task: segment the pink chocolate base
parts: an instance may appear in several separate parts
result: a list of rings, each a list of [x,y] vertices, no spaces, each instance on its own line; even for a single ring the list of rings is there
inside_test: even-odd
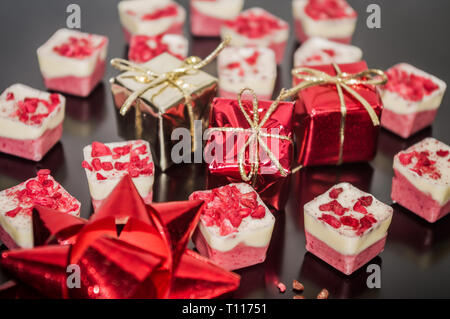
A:
[[[105,200],[106,199],[100,200],[98,200],[92,199],[92,204],[95,212],[99,207],[100,207]],[[151,204],[153,200],[153,191],[150,191],[148,195],[144,198],[143,199],[144,203],[147,204]]]
[[[381,121],[381,125],[385,128],[398,135],[404,138],[408,138],[415,133],[432,124],[434,120],[438,110],[432,110],[412,113],[410,114],[399,114],[385,108],[382,113]]]
[[[416,214],[431,223],[435,222],[446,215],[450,212],[450,201],[443,206],[442,206],[428,194],[426,194],[417,189],[406,177],[396,170],[393,171],[395,175],[393,179],[391,196],[392,200]]]
[[[174,24],[168,29],[164,32],[161,34],[174,34],[183,35],[183,24]],[[125,41],[129,44],[133,35],[129,30],[124,27],[122,27],[122,30],[124,35]]]
[[[351,274],[371,260],[383,251],[386,240],[386,236],[356,255],[344,255],[336,251],[320,240],[306,231],[305,230],[306,240],[306,248],[308,251],[324,261],[338,270],[347,275]]]
[[[200,230],[197,228],[192,238],[195,245],[200,254],[207,257],[219,266],[227,270],[233,270],[247,267],[264,262],[266,258],[266,253],[269,246],[261,247],[254,247],[248,246],[242,243],[239,244],[231,250],[224,252],[211,248],[204,237]]]
[[[191,31],[193,35],[197,36],[212,37],[216,37],[220,35],[221,27],[225,20],[205,15],[197,10],[195,8],[192,4],[190,7],[191,17],[190,22],[191,20]]]
[[[219,90],[219,96],[223,98],[232,99],[237,99],[238,93],[227,91],[220,89]],[[271,100],[271,95],[257,95],[258,100]],[[252,99],[252,95],[248,94],[243,94],[242,97],[244,99]]]
[[[40,161],[49,150],[59,141],[62,136],[63,129],[63,125],[62,123],[55,127],[56,128],[46,130],[43,135],[36,139],[30,140],[23,140],[1,137],[0,138],[0,152],[9,154],[23,158],[35,161]]]
[[[300,20],[296,19],[294,25],[295,23],[295,32],[299,42],[303,43],[304,42],[310,38],[309,36],[305,34],[303,27],[303,26]],[[350,44],[352,40],[352,36],[348,36],[350,37],[338,38],[327,38],[328,40],[340,43],[346,44]]]
[[[90,76],[84,77],[69,76],[53,78],[44,78],[45,85],[48,89],[57,91],[77,96],[83,97],[87,97],[93,90],[96,86],[102,79],[105,72],[105,60],[98,60],[95,68],[93,72]]]
[[[4,244],[7,248],[11,250],[20,248],[9,234],[3,229],[4,228],[0,226],[0,242]]]

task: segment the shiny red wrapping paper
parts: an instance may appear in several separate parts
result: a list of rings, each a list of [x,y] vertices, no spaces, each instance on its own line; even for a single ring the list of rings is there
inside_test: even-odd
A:
[[[335,165],[339,162],[341,115],[340,102],[336,85],[326,84],[311,87],[300,91],[296,102],[294,115],[297,155],[297,163],[304,166],[327,165]],[[344,98],[347,111],[345,122],[344,140],[342,162],[363,162],[372,160],[376,153],[376,148],[379,131],[379,126],[374,126],[369,115],[363,105],[344,90]],[[351,88],[361,95],[373,108],[379,119],[383,108],[381,99],[375,87],[371,85],[352,85]],[[368,66],[364,60],[360,62],[339,65],[342,72],[354,74],[366,70]],[[336,75],[336,71],[332,65],[322,65],[310,67],[332,75]],[[301,80],[294,78],[294,85],[298,84]]]
[[[208,165],[208,175],[207,184],[208,188],[213,188],[230,183],[243,182],[239,169],[238,160],[238,152],[250,135],[246,133],[235,133],[234,137],[227,132],[219,132],[215,131],[213,135],[207,142],[205,148],[205,158]],[[282,175],[277,167],[260,147],[260,154],[259,158],[260,164],[256,180],[253,186],[265,203],[278,210],[283,209],[288,196],[290,178]],[[211,106],[210,123],[209,128],[220,128],[224,127],[249,129],[250,125],[242,113],[237,100],[220,98],[215,98]],[[262,128],[268,133],[275,132],[279,135],[286,136],[293,139],[293,123],[292,119],[294,107],[293,102],[281,102]],[[293,159],[293,144],[286,140],[268,137],[264,141],[286,171],[290,172]],[[259,119],[262,119],[273,101],[258,101]],[[250,148],[248,147],[245,153],[244,168],[247,174],[251,170],[250,155]],[[251,100],[242,100],[243,106],[249,116],[253,117]],[[232,148],[227,151],[226,144],[226,138],[235,138],[236,142]],[[211,152],[211,148],[223,149],[223,152]]]
[[[111,299],[134,298],[212,298],[237,289],[240,280],[238,276],[213,264],[196,253],[185,248],[198,222],[203,205],[202,201],[191,201],[164,203],[145,205],[130,178],[126,176],[117,186],[102,206],[88,221],[37,206],[32,216],[36,247],[32,249],[21,249],[3,252],[0,261],[0,265],[17,281],[1,287],[0,296],[5,295],[15,297],[28,296],[25,292],[32,290],[50,298],[92,298]],[[73,274],[78,269],[79,287],[69,286],[70,282],[75,283]]]

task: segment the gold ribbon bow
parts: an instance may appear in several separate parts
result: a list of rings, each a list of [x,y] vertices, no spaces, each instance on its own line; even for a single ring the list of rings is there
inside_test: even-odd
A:
[[[345,125],[347,110],[344,98],[344,90],[361,103],[369,115],[374,126],[379,126],[380,124],[378,117],[376,113],[368,102],[361,95],[350,87],[354,85],[382,85],[388,82],[388,78],[382,70],[374,69],[370,69],[357,73],[353,74],[342,72],[337,64],[333,63],[333,66],[336,71],[336,76],[329,75],[329,74],[315,69],[303,67],[297,68],[291,71],[293,76],[303,80],[299,85],[289,90],[292,94],[309,87],[327,84],[336,85],[340,103],[341,118],[340,133],[340,143],[338,165],[342,164],[343,158],[343,151],[345,131]]]
[[[278,107],[280,102],[290,95],[288,91],[283,89],[278,97],[271,105],[260,122],[258,110],[259,109],[258,102],[255,92],[249,88],[243,88],[238,95],[238,102],[240,109],[251,128],[246,129],[242,128],[224,127],[220,127],[210,128],[209,132],[215,131],[241,133],[250,133],[250,135],[246,142],[238,153],[238,160],[239,170],[242,180],[246,182],[252,181],[253,186],[255,183],[260,164],[259,157],[259,146],[266,152],[270,159],[275,165],[282,176],[286,177],[289,173],[289,171],[282,167],[279,161],[267,145],[262,138],[274,138],[288,141],[293,144],[293,140],[287,136],[262,132],[261,129],[273,113]],[[253,109],[253,118],[251,118],[244,108],[242,102],[242,95],[245,91],[249,91],[253,97],[252,101]],[[249,153],[252,155],[250,172],[247,174],[244,167],[245,157],[245,152],[248,147],[252,147],[254,151]]]
[[[158,86],[163,85],[161,89],[155,94],[161,94],[166,88],[171,87],[178,89],[183,95],[185,104],[187,108],[190,122],[190,128],[193,144],[192,149],[196,149],[194,134],[194,115],[192,99],[190,92],[185,89],[189,85],[183,81],[180,77],[193,74],[213,61],[218,55],[231,41],[231,37],[226,37],[224,41],[211,53],[204,59],[195,56],[191,56],[185,59],[182,66],[165,73],[159,74],[145,67],[120,58],[115,58],[111,60],[111,65],[122,72],[131,71],[138,74],[132,75],[127,76],[119,75],[118,78],[130,78],[137,82],[145,85],[144,87],[132,93],[126,100],[120,109],[120,114],[124,117],[135,101],[149,90]],[[136,104],[136,124],[138,135],[142,135],[142,123],[140,107]]]

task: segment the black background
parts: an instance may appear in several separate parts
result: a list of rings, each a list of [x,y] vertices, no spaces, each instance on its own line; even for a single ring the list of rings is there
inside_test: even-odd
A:
[[[302,205],[339,181],[348,181],[391,205],[392,156],[398,151],[427,136],[433,136],[448,144],[450,140],[449,110],[450,96],[446,94],[434,125],[407,140],[401,139],[384,130],[381,131],[378,156],[370,163],[305,169],[293,176],[290,199],[285,211],[277,214],[277,223],[266,263],[238,271],[242,278],[241,288],[232,295],[236,298],[291,298],[293,294],[289,290],[284,294],[279,293],[273,282],[278,278],[289,286],[293,279],[299,279],[306,287],[305,296],[313,299],[322,288],[327,288],[333,298],[450,298],[450,216],[432,225],[396,205],[385,251],[371,262],[381,265],[382,273],[381,289],[368,289],[366,285],[367,274],[364,267],[351,276],[344,276],[305,251]],[[351,0],[351,4],[359,14],[358,26],[352,43],[362,48],[370,67],[385,69],[399,62],[408,62],[433,74],[450,84],[450,47],[448,42],[450,2],[446,0],[382,0]],[[23,83],[39,89],[45,89],[38,67],[36,49],[58,29],[65,26],[67,5],[76,2],[82,9],[82,31],[107,35],[110,41],[108,58],[126,56],[127,48],[122,34],[117,11],[117,1],[107,0],[27,0],[1,0],[0,5],[0,90],[14,83]],[[0,189],[6,189],[34,176],[37,170],[43,167],[52,169],[52,175],[73,195],[82,202],[82,217],[88,218],[92,211],[86,177],[80,165],[82,160],[82,147],[95,140],[109,142],[125,139],[119,135],[116,116],[107,80],[118,72],[109,67],[101,85],[86,99],[68,97],[63,139],[39,164],[0,154]],[[204,165],[183,165],[175,167],[165,174],[158,174],[155,189],[155,201],[185,200],[192,191],[205,187]],[[246,0],[246,7],[260,6],[287,20],[292,24],[291,0]],[[278,88],[290,86],[293,53],[299,45],[291,32],[284,63],[279,69]],[[373,2],[381,5],[382,29],[368,29],[366,25],[366,7]],[[191,53],[203,56],[220,42],[216,39],[190,38]],[[205,69],[216,75],[215,64]],[[0,283],[8,279],[0,272]],[[188,0],[179,1],[187,8]],[[186,23],[186,34],[190,34]]]

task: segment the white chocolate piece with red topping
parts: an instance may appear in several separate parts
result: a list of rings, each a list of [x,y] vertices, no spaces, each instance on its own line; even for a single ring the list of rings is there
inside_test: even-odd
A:
[[[215,18],[224,20],[233,18],[237,16],[242,9],[244,4],[244,0],[191,0],[191,6],[204,15]]]
[[[426,138],[420,142],[397,154],[394,158],[393,169],[401,173],[416,189],[430,196],[442,206],[450,201],[450,147],[447,145],[433,138]]]
[[[271,96],[274,89],[277,73],[277,68],[274,51],[263,47],[255,48],[231,47],[223,49],[218,58],[218,63],[219,85],[219,89],[238,94],[242,88],[252,88],[258,96]]]
[[[355,46],[339,43],[322,38],[314,37],[304,42],[296,51],[294,55],[294,67],[305,66],[310,66],[328,64],[336,63],[337,64],[341,64],[358,62],[362,59],[363,53],[361,49]]]
[[[73,197],[59,184],[49,174],[49,170],[42,170],[38,172],[38,176],[13,187],[0,192],[0,225],[4,231],[14,242],[14,244],[22,248],[32,248],[34,244],[33,238],[32,211],[34,204],[36,204],[78,217],[80,213],[80,203]]]
[[[384,107],[389,110],[398,114],[409,114],[418,112],[434,110],[438,109],[440,105],[447,86],[445,82],[436,77],[409,64],[405,63],[400,63],[385,71],[390,80],[385,87],[379,88]]]
[[[205,211],[203,212],[198,226],[201,233],[211,248],[222,252],[226,252],[231,250],[242,243],[249,247],[267,247],[270,242],[275,221],[275,218],[256,192],[251,186],[245,183],[236,183],[210,190],[194,192],[188,199],[203,199],[206,203]],[[204,198],[207,195],[211,196],[214,191],[220,191],[228,187],[236,187],[240,192],[237,197],[251,196],[254,200],[255,205],[265,213],[263,217],[248,213],[249,215],[240,219],[238,227],[235,227],[227,217],[224,218],[222,223],[210,220],[208,216],[208,209],[211,214],[218,214],[218,210],[212,207],[217,204],[220,205],[225,205],[224,210],[225,215],[229,214],[232,207],[223,203],[216,195],[212,201]],[[239,201],[240,212],[248,208]],[[226,196],[226,200],[232,200],[235,196]],[[216,224],[220,223],[220,227]]]
[[[231,36],[231,40],[230,45],[233,46],[243,47],[248,46],[256,46],[267,47],[285,42],[288,38],[289,34],[289,26],[287,22],[275,16],[263,9],[258,7],[254,7],[246,10],[240,13],[236,19],[227,21],[222,27],[221,32],[222,40],[227,36]],[[254,16],[263,21],[260,23],[254,20]],[[261,28],[259,24],[264,23],[265,27]]]
[[[69,76],[80,77],[88,77],[93,74],[99,61],[105,61],[107,54],[108,38],[104,36],[79,32],[79,31],[67,29],[60,29],[54,33],[47,42],[37,49],[37,54],[41,72],[44,78],[57,78]],[[83,40],[88,41],[88,45],[83,46],[77,50],[69,46],[71,39]]]
[[[341,183],[336,185],[326,192],[304,205],[304,217],[305,231],[312,235],[342,255],[356,255],[366,249],[386,236],[393,214],[393,208],[376,199],[371,195],[360,190],[348,183]],[[340,207],[334,207],[331,203],[335,201],[339,202]],[[332,193],[339,193],[337,196]]]
[[[180,59],[186,59],[188,52],[188,40],[183,36],[175,34],[166,34],[162,36],[147,36],[137,35],[132,37],[130,41],[130,47],[128,56],[130,61],[137,63],[145,63],[162,53],[166,52],[171,54]]]
[[[166,33],[175,25],[181,25],[185,22],[186,16],[186,12],[184,8],[172,0],[154,0],[150,1],[146,0],[129,0],[127,1],[119,1],[118,8],[120,21],[123,27],[132,35],[143,35],[154,36]]]
[[[154,166],[150,149],[149,143],[142,140],[131,141],[110,143],[104,144],[96,142],[83,148],[84,158],[82,165],[85,169],[88,181],[89,188],[92,199],[98,201],[105,200],[124,176],[129,174],[137,190],[142,198],[146,198],[152,191],[154,180]]]
[[[334,0],[342,9],[340,13],[335,16],[333,14],[331,19],[325,12],[325,9],[321,14],[320,9],[314,10],[315,14],[313,17],[305,9],[311,0],[294,0],[292,4],[294,19],[299,21],[301,23],[304,33],[309,37],[319,37],[333,39],[347,38],[352,36],[355,30],[357,18],[357,14],[356,13],[345,0]],[[315,0],[320,5],[320,3],[326,4],[326,1]]]
[[[5,90],[0,97],[0,137],[22,140],[31,140],[36,139],[43,135],[46,131],[54,128],[61,124],[64,119],[65,111],[65,97],[59,94],[52,94],[34,89],[30,87],[20,84],[14,84]]]

